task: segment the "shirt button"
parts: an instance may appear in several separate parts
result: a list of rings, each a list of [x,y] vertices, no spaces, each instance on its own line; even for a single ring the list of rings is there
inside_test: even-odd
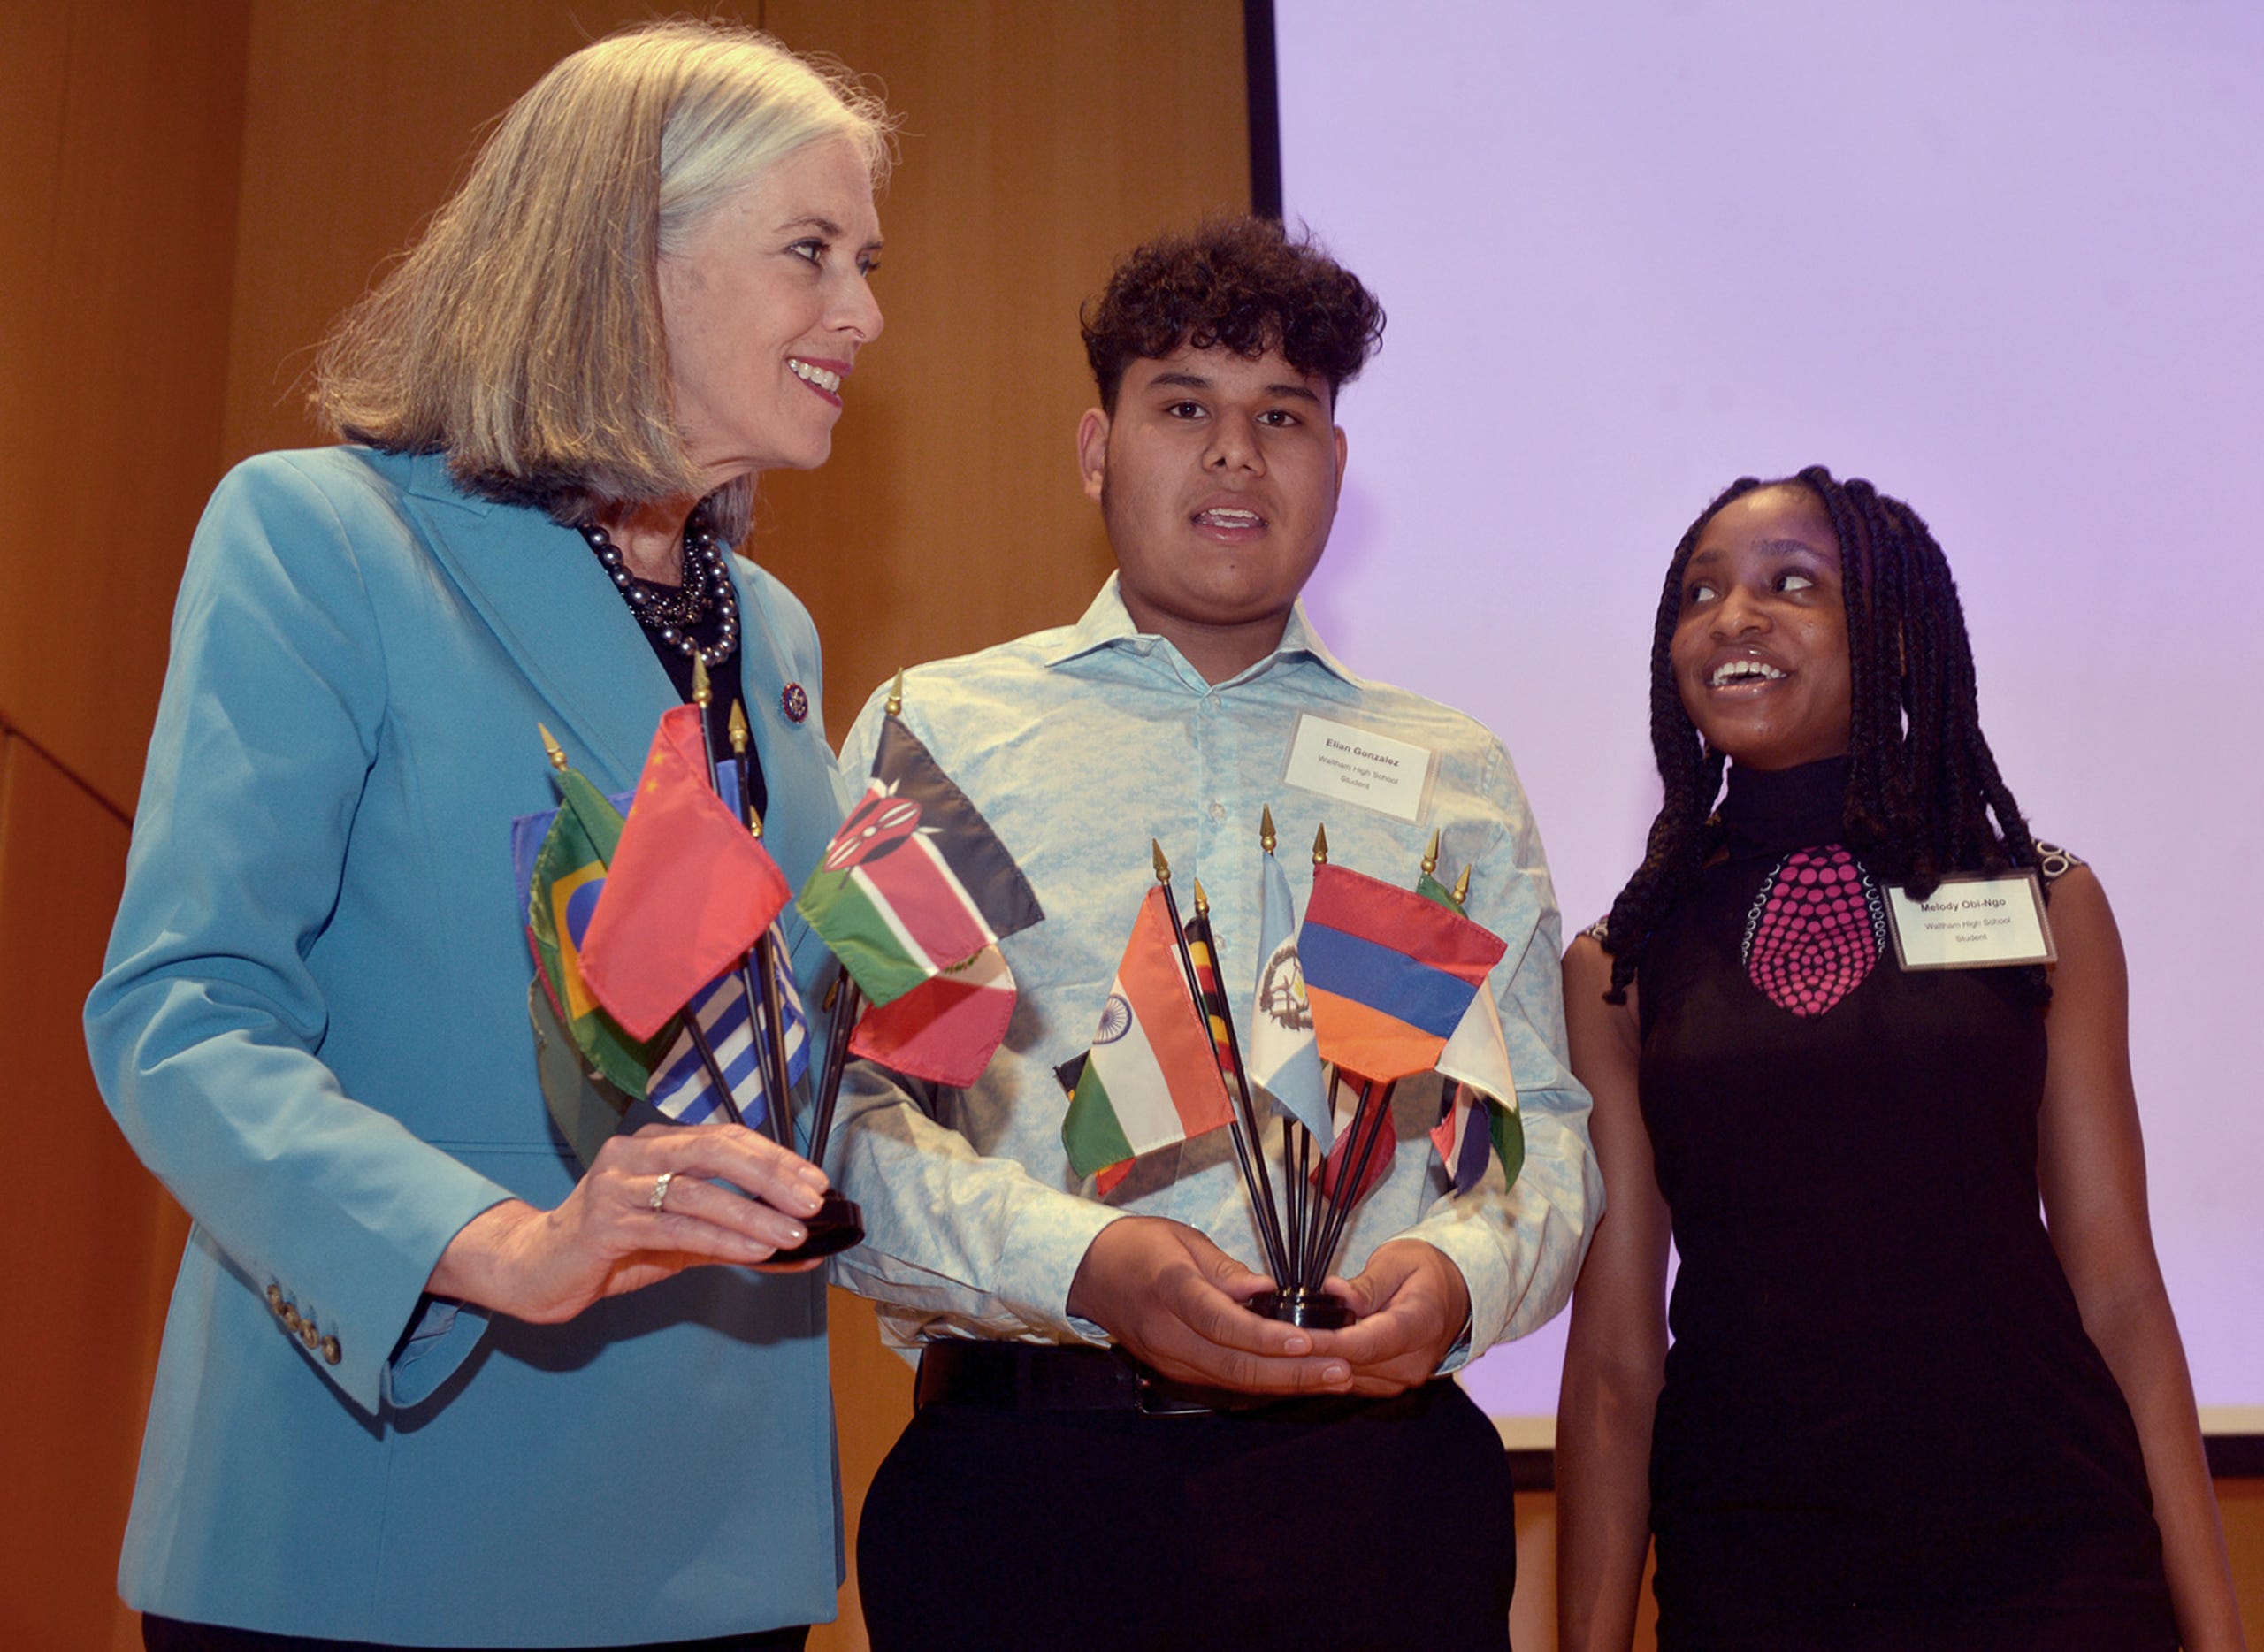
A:
[[[1209,814],[1213,822],[1224,822],[1228,812],[1223,803],[1214,800],[1209,804]]]

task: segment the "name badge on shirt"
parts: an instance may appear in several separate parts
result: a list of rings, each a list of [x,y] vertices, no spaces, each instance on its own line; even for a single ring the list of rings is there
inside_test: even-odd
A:
[[[1900,963],[1906,971],[2054,963],[2056,959],[2038,876],[2032,869],[2003,876],[1962,874],[1947,877],[1924,902],[1914,901],[1903,887],[1890,887],[1886,892],[1892,933]]]
[[[1439,762],[1435,750],[1306,713],[1300,713],[1283,776],[1285,783],[1334,800],[1350,802],[1409,823],[1417,822],[1426,808]]]

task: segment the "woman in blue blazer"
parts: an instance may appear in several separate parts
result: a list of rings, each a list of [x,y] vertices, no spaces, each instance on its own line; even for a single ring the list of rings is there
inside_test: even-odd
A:
[[[832,1617],[841,1564],[821,1282],[755,1266],[801,1241],[823,1174],[738,1125],[652,1129],[608,1141],[585,1176],[548,1121],[530,1024],[526,892],[512,875],[511,822],[556,805],[537,722],[602,791],[625,792],[698,652],[752,719],[769,849],[793,882],[809,871],[841,811],[820,711],[817,637],[792,593],[733,554],[760,470],[825,459],[845,375],[882,323],[867,281],[879,244],[872,189],[888,155],[887,120],[870,99],[745,30],[674,23],[604,41],[563,61],[511,110],[416,250],[343,324],[321,358],[317,403],[354,445],[254,458],[222,481],[192,545],[117,927],[87,1022],[103,1091],[135,1149],[195,1219],[172,1306],[119,1576],[151,1646],[433,1645],[801,1644],[805,1625]],[[823,951],[788,911],[789,942],[807,984]]]

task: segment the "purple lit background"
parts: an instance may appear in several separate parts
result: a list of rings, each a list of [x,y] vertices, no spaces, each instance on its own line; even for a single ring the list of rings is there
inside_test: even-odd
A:
[[[2257,1077],[2258,937],[2264,930],[2264,10],[2239,0],[1908,0],[1826,6],[1806,0],[1618,0],[1587,6],[1277,0],[1286,206],[1380,292],[1391,316],[1385,350],[1342,408],[1352,453],[1336,535],[1308,600],[1348,662],[1467,708],[1504,736],[1540,815],[1569,927],[1593,921],[1636,862],[1657,795],[1644,730],[1648,646],[1664,562],[1687,522],[1728,480],[1821,462],[1913,502],[1951,555],[1977,646],[1986,729],[2031,823],[2092,861],[2115,902],[2132,973],[2132,1049],[2148,1148],[2153,1231],[2211,1426],[2264,1431],[2264,1115]],[[1497,1418],[1554,1412],[1563,1322],[1478,1362],[1466,1381]],[[1958,1122],[1912,1099],[1908,1176],[1958,1151]]]

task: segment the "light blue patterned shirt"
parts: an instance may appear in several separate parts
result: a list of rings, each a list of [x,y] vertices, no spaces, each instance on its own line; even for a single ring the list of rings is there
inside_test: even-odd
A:
[[[1528,1151],[1516,1188],[1504,1189],[1498,1162],[1472,1193],[1457,1198],[1426,1133],[1439,1121],[1440,1082],[1433,1074],[1400,1083],[1391,1109],[1396,1151],[1389,1177],[1355,1211],[1335,1269],[1350,1277],[1384,1240],[1404,1235],[1430,1242],[1460,1267],[1471,1300],[1470,1344],[1448,1363],[1541,1325],[1567,1301],[1603,1195],[1586,1130],[1589,1100],[1565,1062],[1557,914],[1539,837],[1505,749],[1481,724],[1429,700],[1352,675],[1320,644],[1298,606],[1276,651],[1227,683],[1210,685],[1166,639],[1136,631],[1113,576],[1079,623],[906,673],[902,717],[983,812],[1030,881],[1046,919],[1002,943],[1021,994],[1006,1041],[980,1081],[964,1092],[911,1082],[862,1062],[846,1075],[829,1169],[866,1213],[867,1243],[835,1260],[835,1281],[880,1302],[885,1335],[903,1348],[941,1335],[1059,1342],[1107,1340],[1064,1305],[1077,1267],[1097,1232],[1121,1214],[1163,1216],[1192,1226],[1260,1273],[1266,1267],[1226,1130],[1149,1155],[1103,1202],[1070,1170],[1059,1133],[1067,1101],[1053,1069],[1088,1050],[1151,871],[1150,838],[1163,845],[1184,910],[1200,876],[1244,1049],[1259,960],[1261,807],[1271,806],[1300,913],[1310,890],[1313,829],[1326,822],[1333,863],[1411,886],[1434,829],[1442,833],[1441,877],[1472,865],[1468,914],[1508,943],[1493,978],[1518,1090]],[[1288,784],[1284,770],[1301,712],[1435,750],[1437,778],[1414,823]],[[869,771],[885,698],[876,692],[846,739],[843,771],[853,779]],[[1266,1138],[1278,1196],[1281,1127],[1274,1122]]]

